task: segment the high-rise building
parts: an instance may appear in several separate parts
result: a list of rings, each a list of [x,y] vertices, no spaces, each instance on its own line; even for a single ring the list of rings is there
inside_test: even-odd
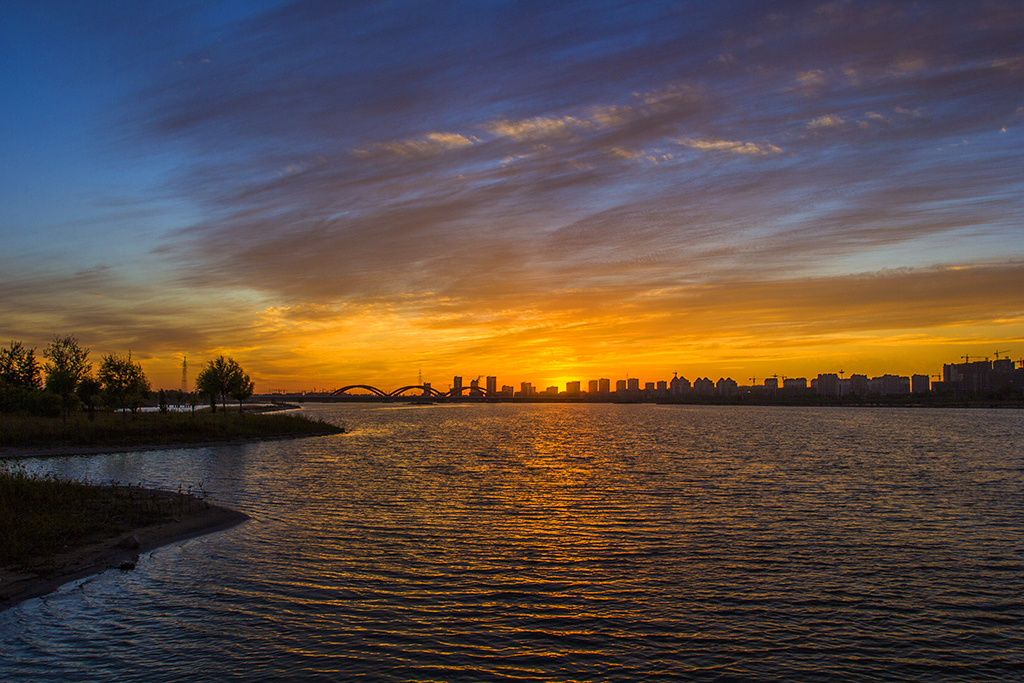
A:
[[[715,391],[720,396],[736,396],[738,393],[738,385],[732,378],[720,378],[715,385]]]
[[[639,378],[627,378],[627,391],[639,391]]]
[[[461,396],[462,384],[462,376],[455,376],[453,379],[452,395],[457,396]]]
[[[916,374],[911,376],[911,393],[917,394],[920,393],[926,393],[930,391],[930,379],[928,375]]]
[[[598,393],[603,394],[610,394],[610,379],[606,378],[600,378],[598,381],[599,384]]]
[[[674,376],[669,385],[670,390],[673,395],[681,395],[690,391],[691,385],[689,381],[684,377]]]
[[[496,376],[488,376],[486,379],[486,384],[485,388],[488,395],[493,396],[497,393],[497,381]]]
[[[532,383],[528,382],[521,382],[521,389],[520,394],[522,398],[528,398],[534,396],[534,389]]]
[[[657,391],[663,393],[668,390],[668,386],[666,381],[657,381]]]
[[[581,392],[581,382],[577,381],[573,381],[566,384],[566,392],[567,396],[574,397],[578,397]]]
[[[627,389],[627,384],[626,380],[616,380],[616,393],[625,392]]]
[[[590,380],[588,384],[588,393],[591,395],[596,395],[599,391],[599,380]]]
[[[992,372],[1004,374],[1013,372],[1014,368],[1014,361],[1008,358],[1004,358],[998,359],[992,362]]]
[[[882,376],[869,379],[869,392],[883,396],[900,395],[910,393],[910,377],[903,377],[890,374],[886,374]]]
[[[712,396],[715,392],[715,383],[709,378],[705,377],[694,380],[693,385],[693,389],[696,394],[703,396]]]
[[[832,373],[818,374],[815,387],[817,394],[823,396],[838,396],[840,389],[839,374]]]

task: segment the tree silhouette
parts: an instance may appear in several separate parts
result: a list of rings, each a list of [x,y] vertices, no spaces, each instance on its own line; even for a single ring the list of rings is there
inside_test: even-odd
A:
[[[251,396],[254,390],[254,383],[233,358],[222,355],[215,359],[208,361],[207,365],[199,374],[196,379],[197,391],[210,397],[211,407],[215,413],[217,399],[220,399],[223,409],[226,413],[226,400],[229,396],[239,401],[241,411],[241,403]]]
[[[47,390],[57,394],[61,397],[64,422],[78,399],[75,392],[80,383],[91,375],[91,364],[88,360],[89,349],[83,349],[76,338],[70,335],[65,337],[55,337],[42,353],[47,360],[44,368]]]
[[[244,401],[252,396],[254,392],[254,383],[247,374],[243,373],[240,366],[232,379],[230,393],[231,397],[239,402],[239,413],[243,414],[242,405]]]
[[[9,348],[0,349],[0,381],[12,386],[28,389],[42,389],[39,364],[34,355],[34,349],[26,349],[22,343],[12,341]]]
[[[80,381],[76,390],[76,395],[86,407],[88,418],[92,422],[95,418],[95,399],[100,393],[102,388],[100,382],[89,375]]]
[[[105,355],[99,369],[98,378],[102,386],[102,390],[105,402],[109,405],[116,406],[121,410],[130,409],[134,415],[149,393],[150,385],[139,363],[132,361],[130,352],[125,356],[120,356],[116,354]]]

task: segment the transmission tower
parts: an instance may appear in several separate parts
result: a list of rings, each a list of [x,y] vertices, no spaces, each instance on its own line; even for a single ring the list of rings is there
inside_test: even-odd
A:
[[[183,395],[188,393],[187,361],[187,356],[183,353],[183,357],[181,373],[181,385],[180,390]]]

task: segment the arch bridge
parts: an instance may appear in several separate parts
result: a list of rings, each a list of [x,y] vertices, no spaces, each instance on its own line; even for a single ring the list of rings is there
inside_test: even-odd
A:
[[[333,391],[330,396],[338,396],[347,395],[348,390],[357,389],[362,389],[382,398],[395,398],[404,395],[407,391],[418,390],[423,393],[429,390],[429,395],[433,397],[459,397],[464,392],[477,392],[484,397],[490,396],[484,387],[462,387],[458,389],[452,389],[448,392],[442,392],[431,386],[423,385],[409,385],[401,387],[390,392],[386,392],[374,386],[362,384],[352,384]]]

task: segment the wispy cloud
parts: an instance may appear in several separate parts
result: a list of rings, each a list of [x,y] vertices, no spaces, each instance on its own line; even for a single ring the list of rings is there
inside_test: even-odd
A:
[[[723,140],[682,138],[678,142],[682,145],[704,151],[726,151],[739,154],[754,155],[764,155],[780,153],[781,148],[765,142],[740,142]]]
[[[402,156],[428,156],[445,152],[451,150],[469,147],[481,141],[477,138],[455,133],[430,133],[416,139],[399,140],[375,145],[369,150],[353,150],[355,155],[361,157],[367,157],[377,152]]]
[[[828,114],[816,118],[807,123],[807,127],[811,129],[839,128],[845,125],[844,120],[840,116],[832,114]]]

